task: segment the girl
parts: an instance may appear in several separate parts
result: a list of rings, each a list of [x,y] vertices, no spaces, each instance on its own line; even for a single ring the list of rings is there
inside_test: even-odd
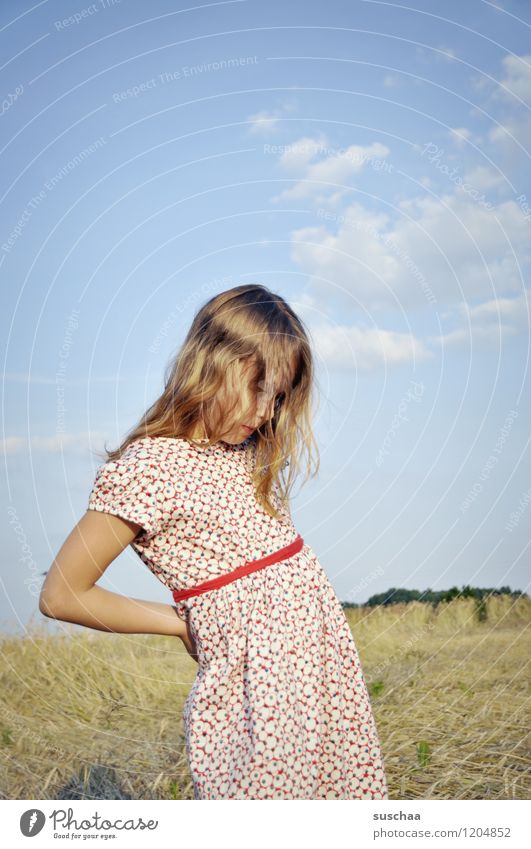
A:
[[[197,313],[183,345],[169,369],[163,393],[129,435],[98,470],[85,514],[62,546],[41,591],[40,610],[46,615],[105,631],[178,635],[199,667],[183,709],[187,756],[196,799],[388,799],[388,793],[380,744],[355,643],[341,605],[315,554],[294,528],[287,497],[293,476],[282,471],[314,443],[310,422],[313,361],[307,335],[300,320],[282,297],[259,285],[242,285],[212,297]],[[104,590],[95,584],[105,569],[128,544],[172,594],[174,604],[139,601]]]

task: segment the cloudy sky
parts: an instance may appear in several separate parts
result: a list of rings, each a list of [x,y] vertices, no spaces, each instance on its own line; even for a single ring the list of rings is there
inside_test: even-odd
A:
[[[188,3],[122,0],[18,2],[4,0],[0,9],[3,73],[0,268],[3,285],[3,550],[0,628],[21,631],[31,621],[43,621],[37,609],[38,589],[56,551],[84,511],[104,441],[114,447],[162,390],[164,367],[182,341],[197,308],[215,293],[247,281],[263,283],[287,299],[311,332],[317,366],[315,425],[321,462],[318,478],[295,488],[292,509],[297,528],[319,557],[341,599],[361,602],[390,587],[442,589],[463,583],[526,589],[530,551],[529,277],[531,253],[531,6],[523,0],[402,3],[382,0]],[[108,570],[100,585],[134,596],[169,601],[167,592],[129,548]]]

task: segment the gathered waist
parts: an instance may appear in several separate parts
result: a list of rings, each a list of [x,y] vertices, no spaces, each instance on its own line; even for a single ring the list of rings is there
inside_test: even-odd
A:
[[[245,562],[243,565],[225,574],[206,581],[194,586],[180,590],[174,589],[172,593],[175,602],[213,590],[232,582],[242,577],[267,566],[281,561],[287,559],[300,551],[304,545],[304,541],[299,533],[296,538],[289,544],[261,558]]]

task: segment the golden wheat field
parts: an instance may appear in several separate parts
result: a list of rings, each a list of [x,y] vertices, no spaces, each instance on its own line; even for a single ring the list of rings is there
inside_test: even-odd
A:
[[[529,714],[528,633],[531,599],[493,596],[486,600],[484,621],[480,621],[474,599],[458,599],[435,608],[419,602],[385,607],[346,609],[346,615],[355,639],[370,693],[384,755],[391,799],[529,799],[529,754],[526,722]],[[2,656],[0,725],[2,750],[0,796],[5,799],[57,799],[87,797],[114,798],[113,781],[126,799],[193,799],[184,750],[182,707],[197,668],[178,639],[147,635],[116,635],[64,625],[64,636],[49,636],[46,621],[21,638],[4,637],[1,641]]]

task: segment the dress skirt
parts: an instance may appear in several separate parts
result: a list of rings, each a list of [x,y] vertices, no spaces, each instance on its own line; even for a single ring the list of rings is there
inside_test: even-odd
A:
[[[353,636],[338,598],[312,550],[299,537],[301,550],[288,557],[256,570],[193,596],[187,591],[186,614],[198,650],[198,673],[184,705],[184,724],[187,755],[196,799],[388,799],[388,794],[381,751],[369,697]],[[173,593],[179,611],[180,593]]]

